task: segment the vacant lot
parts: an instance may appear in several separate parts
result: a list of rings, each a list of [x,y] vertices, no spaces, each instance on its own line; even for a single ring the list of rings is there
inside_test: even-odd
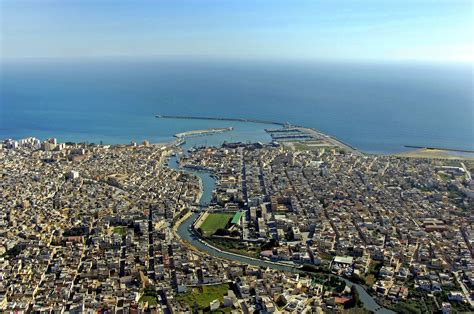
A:
[[[242,242],[236,241],[229,241],[228,239],[216,238],[210,238],[209,243],[225,251],[256,258],[258,258],[262,250],[260,246],[253,245],[249,247]]]
[[[192,308],[197,306],[201,311],[208,308],[210,302],[216,299],[223,300],[223,296],[227,295],[229,284],[218,284],[216,285],[196,287],[191,288],[185,293],[177,295],[176,299],[180,301],[184,301],[186,303]]]
[[[202,224],[200,227],[204,236],[210,236],[215,233],[218,229],[223,229],[234,215],[235,214],[229,213],[211,213],[207,218]]]
[[[122,235],[126,234],[127,230],[127,227],[123,226],[118,226],[113,228],[113,233],[120,234],[118,235]]]

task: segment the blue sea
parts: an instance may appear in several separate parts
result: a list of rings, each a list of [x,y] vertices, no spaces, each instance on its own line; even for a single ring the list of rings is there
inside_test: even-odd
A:
[[[157,60],[116,60],[50,61],[27,61],[2,64],[0,70],[0,138],[55,137],[62,141],[122,143],[147,139],[152,142],[169,141],[175,133],[187,130],[234,126],[236,131],[214,136],[219,139],[256,141],[270,139],[263,129],[274,126],[223,121],[176,120],[155,118],[155,114],[252,118],[288,122],[315,128],[337,137],[366,152],[379,153],[391,153],[405,150],[404,145],[436,146],[474,150],[474,133],[473,68],[470,64],[358,63],[300,63]]]

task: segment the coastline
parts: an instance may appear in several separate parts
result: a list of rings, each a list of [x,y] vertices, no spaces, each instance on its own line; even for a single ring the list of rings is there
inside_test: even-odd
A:
[[[471,150],[465,149],[444,148],[440,147],[436,149],[430,146],[416,146],[425,148],[419,149],[413,148],[413,150],[402,150],[401,147],[407,148],[407,145],[403,145],[395,149],[391,149],[387,153],[382,150],[370,151],[372,150],[365,151],[333,135],[327,134],[316,128],[294,124],[254,119],[232,118],[199,117],[185,116],[161,116],[157,115],[156,118],[175,119],[189,119],[200,120],[223,121],[230,121],[253,124],[270,124],[282,127],[293,127],[307,130],[335,146],[352,152],[360,156],[368,155],[379,156],[391,156],[407,158],[426,158],[452,160],[467,160],[474,161],[474,154]],[[153,134],[150,141],[155,144],[180,146],[186,144],[185,138],[210,135],[228,131],[229,127],[216,127],[209,129],[193,129],[190,126],[189,131],[180,132],[164,136],[166,139],[153,140]],[[105,141],[99,140],[69,139],[67,135],[65,140],[63,135],[47,133],[37,138],[46,139],[54,136],[66,143],[83,144],[96,144],[100,142],[101,145],[126,145],[130,143],[130,139],[138,143],[139,141],[131,137],[123,138],[119,141]],[[11,140],[17,142],[32,136],[26,134],[22,136],[3,137],[1,141]],[[295,139],[292,143],[304,143]],[[239,128],[235,127],[235,131],[239,132]],[[142,139],[147,137],[140,136]]]
[[[453,151],[441,149],[435,149],[424,148],[418,149],[411,150],[404,152],[393,154],[391,155],[394,156],[408,158],[425,158],[430,159],[451,160],[461,160],[474,161],[474,153],[464,153],[463,155],[457,154]]]
[[[210,117],[170,115],[157,115],[154,117],[161,119],[180,119],[226,121],[247,122],[259,124],[271,124],[279,126],[283,128],[291,127],[305,130],[317,138],[322,138],[332,145],[353,153],[359,156],[370,155],[393,156],[407,158],[428,158],[435,159],[458,160],[467,160],[474,161],[474,152],[472,157],[455,153],[458,152],[467,152],[466,155],[470,154],[473,151],[467,150],[458,150],[438,148],[404,146],[413,148],[413,150],[384,154],[385,153],[372,153],[366,152],[332,135],[323,132],[315,128],[280,122],[255,119],[233,118]],[[194,130],[178,133],[173,136],[183,141],[187,137],[195,135],[206,135],[224,132],[234,130],[231,128],[214,128],[205,130]],[[298,142],[297,139],[292,142]],[[269,133],[266,129],[265,132]]]

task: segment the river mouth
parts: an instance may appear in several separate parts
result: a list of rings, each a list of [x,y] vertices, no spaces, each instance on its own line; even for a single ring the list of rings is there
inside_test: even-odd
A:
[[[203,251],[218,258],[236,261],[241,263],[259,267],[270,268],[293,273],[298,272],[310,274],[312,273],[304,271],[292,265],[286,265],[283,263],[278,263],[267,261],[261,259],[249,257],[224,251],[209,244],[194,231],[193,224],[198,218],[201,212],[194,212],[181,222],[180,222],[176,230],[176,234],[182,239],[200,251]],[[169,158],[168,166],[172,169],[189,173],[196,176],[200,179],[202,186],[202,193],[200,201],[200,209],[205,208],[211,202],[213,191],[216,185],[216,181],[211,172],[202,170],[197,170],[179,167],[178,159],[175,155]],[[393,314],[394,312],[379,305],[373,297],[369,295],[367,291],[360,285],[352,282],[345,278],[339,277],[345,281],[348,286],[354,286],[359,295],[359,298],[367,310],[383,314]],[[186,150],[192,147],[192,142],[187,138],[187,142],[183,149]],[[205,136],[200,137],[201,142],[202,141]]]

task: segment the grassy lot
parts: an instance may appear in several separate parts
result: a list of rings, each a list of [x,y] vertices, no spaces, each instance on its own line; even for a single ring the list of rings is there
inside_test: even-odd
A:
[[[248,247],[244,244],[240,242],[235,241],[231,241],[224,239],[216,238],[212,238],[208,241],[215,246],[225,251],[226,251],[247,256],[256,258],[260,256],[261,248],[259,247],[254,246],[252,247]]]
[[[122,235],[126,234],[126,230],[127,228],[123,226],[117,226],[119,227],[114,227],[113,232],[114,233],[121,235]]]
[[[462,167],[461,166],[461,164],[459,160],[445,160],[439,163],[446,166]]]
[[[440,172],[438,172],[438,176],[439,176],[441,180],[446,181],[451,181],[452,177],[450,175]]]
[[[203,236],[207,237],[212,235],[219,229],[223,229],[234,215],[235,214],[229,213],[211,213],[202,224],[200,227],[201,231],[202,229]]]
[[[203,286],[191,288],[185,293],[179,294],[176,296],[176,300],[184,302],[192,309],[196,303],[199,309],[203,310],[209,307],[209,303],[214,300],[218,298],[221,302],[226,294],[229,288],[229,284],[217,284],[219,285]]]
[[[374,285],[377,276],[379,271],[383,265],[381,262],[375,261],[371,261],[367,275],[365,277],[365,281],[368,286],[371,287]]]
[[[140,297],[139,302],[139,303],[143,303],[148,302],[148,306],[151,307],[157,305],[158,301],[156,293],[154,289],[152,288],[146,288],[143,295]]]
[[[154,296],[149,295],[145,295],[140,298],[139,303],[143,303],[148,302],[148,306],[152,307],[153,306],[157,305],[157,298]]]
[[[375,283],[376,279],[374,275],[373,274],[369,274],[368,276],[367,274],[366,280],[365,278],[366,284],[370,287],[372,287]]]
[[[418,300],[416,301],[408,300],[406,301],[400,301],[394,305],[392,305],[388,306],[388,308],[393,310],[398,313],[420,313],[418,314],[427,313],[432,313],[436,311],[436,306],[430,302],[426,305],[425,300]]]
[[[333,257],[333,256],[327,253],[323,252],[318,252],[318,255],[321,259],[326,260],[332,261]]]

